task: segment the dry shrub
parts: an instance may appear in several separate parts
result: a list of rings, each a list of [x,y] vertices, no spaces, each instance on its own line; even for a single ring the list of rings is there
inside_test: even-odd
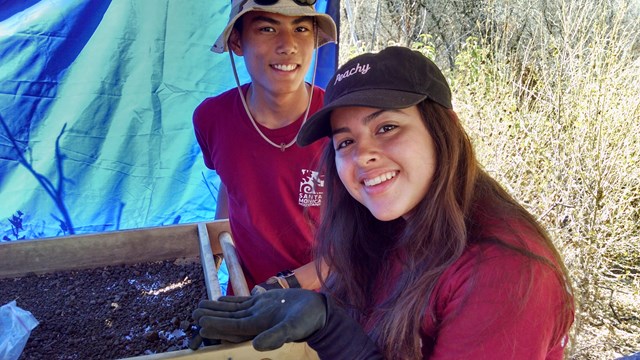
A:
[[[470,38],[458,56],[455,70],[451,75],[457,108],[474,142],[479,158],[489,172],[494,176],[545,225],[563,255],[573,282],[578,310],[573,332],[573,341],[567,357],[573,359],[610,359],[640,351],[640,249],[640,62],[637,49],[639,29],[636,21],[627,21],[630,10],[625,3],[566,1],[559,4],[552,17],[547,13],[538,13],[539,26],[532,39],[513,48],[506,21],[496,22],[489,13],[486,26],[504,28],[489,38]]]

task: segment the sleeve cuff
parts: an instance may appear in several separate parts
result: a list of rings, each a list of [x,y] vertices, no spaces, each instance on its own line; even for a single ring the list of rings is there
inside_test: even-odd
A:
[[[332,298],[323,293],[327,308],[327,319],[324,327],[307,339],[309,346],[315,350],[321,359],[370,360],[380,360],[384,359],[380,353],[376,345],[368,336],[359,324],[343,309],[335,304]]]

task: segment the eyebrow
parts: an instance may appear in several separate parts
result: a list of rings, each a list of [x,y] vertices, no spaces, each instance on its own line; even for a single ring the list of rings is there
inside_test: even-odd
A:
[[[251,19],[251,23],[254,23],[259,21],[263,21],[274,25],[278,25],[282,22],[274,18],[264,15],[257,15]],[[301,16],[303,17],[298,17],[292,20],[290,24],[296,25],[300,24],[306,21],[312,21],[312,18],[309,16]]]
[[[363,124],[366,125],[381,115],[386,112],[398,112],[401,110],[395,109],[379,109],[379,110],[372,113],[368,115],[362,119]],[[348,132],[350,128],[346,127],[340,127],[342,128],[332,129],[331,136],[333,136],[340,133]]]

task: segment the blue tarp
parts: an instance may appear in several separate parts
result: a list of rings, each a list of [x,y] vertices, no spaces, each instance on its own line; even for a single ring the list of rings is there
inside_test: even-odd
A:
[[[219,178],[206,168],[193,133],[191,118],[194,109],[203,99],[235,86],[227,54],[213,54],[209,49],[228,20],[229,0],[0,0],[0,239],[35,238],[213,220]],[[337,46],[332,44],[322,48],[316,82],[324,87],[336,66]],[[316,8],[337,17],[339,5],[337,0],[319,0]],[[241,58],[236,58],[241,81],[248,81]]]

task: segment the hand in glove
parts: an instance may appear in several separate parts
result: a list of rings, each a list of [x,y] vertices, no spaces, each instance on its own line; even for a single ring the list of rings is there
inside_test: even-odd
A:
[[[277,349],[287,342],[302,341],[320,329],[324,327],[327,317],[327,308],[325,296],[310,290],[296,289],[276,289],[251,297],[224,296],[215,301],[203,300],[192,316],[201,327],[200,334],[203,338],[219,339],[234,342],[241,342],[254,338],[253,345],[256,350],[263,351]]]

